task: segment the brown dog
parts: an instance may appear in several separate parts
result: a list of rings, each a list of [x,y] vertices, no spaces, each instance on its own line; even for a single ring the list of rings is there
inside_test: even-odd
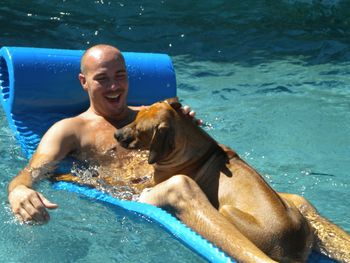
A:
[[[168,99],[167,101],[156,103],[147,108],[142,109],[132,123],[117,131],[115,135],[120,145],[128,149],[138,149],[149,150],[148,162],[154,165],[154,180],[156,184],[160,183],[177,174],[186,175],[194,180],[204,192],[212,205],[244,234],[250,240],[270,257],[281,262],[305,262],[312,245],[312,235],[309,224],[293,204],[281,198],[264,180],[255,170],[246,163],[233,151],[220,147],[216,141],[194,123],[193,119],[183,114],[180,110],[181,104],[175,99]]]

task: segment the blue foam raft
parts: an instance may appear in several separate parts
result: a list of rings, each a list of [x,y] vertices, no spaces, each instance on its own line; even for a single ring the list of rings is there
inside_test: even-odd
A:
[[[16,47],[1,47],[0,52],[0,97],[9,125],[21,147],[25,156],[29,159],[35,150],[42,136],[51,125],[60,119],[77,115],[89,107],[88,95],[83,91],[77,78],[80,68],[80,60],[83,50],[69,50]],[[170,57],[164,54],[145,53],[123,52],[129,77],[129,86],[128,105],[148,105],[163,99],[176,96],[176,80],[173,66]],[[138,213],[148,217],[154,221],[159,223],[194,251],[210,262],[235,262],[231,258],[183,224],[178,220],[160,208],[136,202],[119,200],[97,190],[64,182],[54,183],[54,189],[71,191],[97,200],[121,207],[129,211]],[[320,254],[312,253],[308,262],[335,262]]]

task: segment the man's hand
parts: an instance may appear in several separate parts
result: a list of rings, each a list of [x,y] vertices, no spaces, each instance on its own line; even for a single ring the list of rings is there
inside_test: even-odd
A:
[[[12,190],[9,194],[8,198],[13,212],[18,219],[22,222],[29,222],[33,221],[39,223],[43,223],[47,222],[50,218],[46,208],[51,209],[55,209],[59,205],[52,203],[48,200],[41,194],[23,185],[19,185]]]
[[[200,119],[196,119],[195,117],[195,113],[196,115],[195,111],[191,110],[192,109],[188,106],[186,105],[182,107],[181,108],[181,109],[183,113],[184,114],[190,116],[197,124],[198,125],[202,125],[203,121]]]

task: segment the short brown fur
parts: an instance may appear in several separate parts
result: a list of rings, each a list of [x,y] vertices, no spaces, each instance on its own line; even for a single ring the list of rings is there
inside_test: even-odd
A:
[[[192,119],[179,111],[180,105],[177,100],[169,100],[165,102],[159,102],[146,109],[140,111],[134,122],[116,132],[116,138],[123,147],[130,149],[150,149],[149,163],[154,164],[154,180],[157,185],[175,175],[181,174],[186,175],[194,179],[206,195],[214,207],[234,225],[259,248],[272,258],[281,262],[304,262],[308,256],[312,243],[311,232],[309,224],[293,204],[281,198],[252,167],[247,164],[231,149],[220,147],[216,141],[194,123]]]

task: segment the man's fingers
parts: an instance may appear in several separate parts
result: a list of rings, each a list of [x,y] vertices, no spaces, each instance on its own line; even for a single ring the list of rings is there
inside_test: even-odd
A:
[[[18,212],[13,214],[15,215],[15,216],[19,222],[23,222],[24,221],[20,213]]]
[[[22,209],[23,209],[28,213],[29,217],[29,218],[24,219],[27,221],[28,220],[33,220],[37,222],[41,222],[45,221],[45,219],[42,213],[34,207],[32,203],[28,202],[24,204]]]
[[[202,119],[197,119],[195,118],[196,112],[192,110],[187,114],[192,117],[195,122],[198,126],[201,126],[203,123]]]
[[[51,202],[47,199],[40,193],[38,193],[38,195],[42,203],[46,208],[51,209],[55,209],[59,206],[56,204]]]
[[[49,220],[50,219],[49,215],[44,206],[40,198],[39,197],[31,200],[32,209],[30,212],[35,220],[39,222],[45,222]]]
[[[203,124],[203,120],[201,119],[196,119],[196,122],[198,126],[204,125]]]
[[[18,213],[15,214],[16,216],[19,220],[19,221],[23,223],[28,222],[32,220],[32,218],[28,212],[23,208],[20,208],[18,212]]]
[[[52,203],[39,193],[27,187],[23,186],[18,186],[11,191],[8,197],[12,210],[15,215],[21,222],[30,223],[37,222],[42,223],[48,221],[50,217],[46,209],[46,208],[53,209],[58,207],[57,204]]]
[[[191,117],[198,126],[202,125],[203,123],[204,122],[200,119],[197,119],[195,118],[196,112],[192,110],[191,109],[189,106],[185,105],[186,106],[181,107],[182,113]]]
[[[195,111],[191,110],[192,109],[188,106],[186,105],[181,108],[183,114],[188,115],[192,117],[195,117],[195,113],[196,115]]]
[[[181,108],[183,113],[186,114],[188,114],[190,111],[190,107],[186,105],[187,106],[184,106]]]

